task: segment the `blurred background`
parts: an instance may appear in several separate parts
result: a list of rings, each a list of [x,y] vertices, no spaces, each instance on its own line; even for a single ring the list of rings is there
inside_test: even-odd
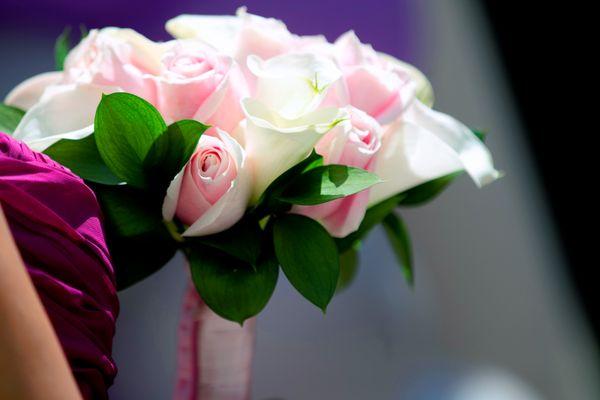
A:
[[[430,205],[402,212],[411,231],[415,255],[416,283],[412,290],[405,284],[382,231],[375,231],[363,245],[360,272],[352,286],[334,298],[326,316],[297,295],[282,274],[275,295],[259,318],[254,372],[253,399],[309,399],[510,400],[599,399],[598,310],[594,308],[593,248],[581,222],[590,222],[592,195],[579,189],[584,179],[568,169],[569,164],[584,169],[585,154],[570,148],[561,134],[579,135],[564,104],[570,100],[560,91],[573,84],[570,72],[562,67],[577,58],[560,28],[569,8],[528,11],[505,2],[464,0],[381,0],[377,2],[316,0],[290,1],[248,0],[244,2],[225,0],[101,0],[2,0],[0,7],[0,98],[24,78],[53,69],[53,42],[66,25],[96,27],[111,25],[135,28],[155,40],[168,39],[163,22],[181,13],[233,14],[239,5],[248,5],[248,12],[283,19],[294,34],[325,34],[331,40],[353,28],[362,41],[416,65],[431,79],[436,95],[436,108],[488,133],[487,142],[506,178],[480,191],[464,177]],[[179,255],[157,274],[120,294],[122,308],[117,327],[114,353],[120,372],[111,393],[111,399],[169,399],[174,384],[176,330],[186,273]]]

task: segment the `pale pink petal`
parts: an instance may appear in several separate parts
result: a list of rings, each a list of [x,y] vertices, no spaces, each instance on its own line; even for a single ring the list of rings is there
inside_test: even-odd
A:
[[[27,79],[9,92],[4,101],[5,104],[25,110],[30,109],[34,104],[38,102],[43,93],[48,86],[59,83],[63,76],[62,72],[46,72]]]

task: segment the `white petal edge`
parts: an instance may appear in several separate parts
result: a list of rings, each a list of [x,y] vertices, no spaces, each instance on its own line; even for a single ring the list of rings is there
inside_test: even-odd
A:
[[[93,132],[93,125],[95,112],[103,94],[114,92],[117,88],[103,87],[85,84],[67,84],[69,85],[50,86],[45,92],[40,101],[31,108],[24,116],[14,132],[14,137],[25,142],[29,147],[36,151],[42,151],[61,139],[80,139],[87,136]]]
[[[162,211],[163,218],[165,221],[169,221],[173,220],[175,215],[181,187],[185,165],[181,171],[177,174],[171,182],[167,190],[165,198],[163,202]]]
[[[427,78],[419,69],[412,65],[385,53],[380,52],[376,53],[384,60],[405,71],[411,78],[415,85],[416,96],[421,102],[430,107],[433,106],[435,98],[433,88],[431,84]]]
[[[412,102],[412,104],[404,118],[407,121],[412,122],[429,132],[440,140],[453,150],[458,156],[464,168],[474,181],[478,187],[484,186],[494,181],[502,176],[502,173],[495,169],[491,153],[487,148],[471,130],[461,122],[450,116],[434,110],[426,106],[418,100]]]
[[[332,108],[318,109],[299,118],[290,120],[281,116],[261,103],[253,99],[244,99],[241,104],[247,118],[244,136],[244,142],[253,171],[254,183],[252,202],[256,202],[271,182],[284,172],[307,156],[321,137],[338,123],[349,117],[344,109]]]
[[[29,109],[37,103],[48,86],[59,83],[62,80],[63,74],[62,72],[52,71],[54,72],[45,72],[32,77],[22,82],[9,92],[4,101],[5,104],[25,110]]]
[[[166,22],[166,30],[174,37],[178,39],[184,39],[197,38],[222,51],[227,54],[231,55],[235,38],[241,27],[242,22],[237,16],[209,16],[182,14]]]
[[[422,128],[412,123],[399,120],[389,126],[383,135],[382,146],[376,160],[375,173],[383,182],[370,188],[369,205],[373,205],[390,197],[425,182],[462,169],[460,159],[449,147]]]
[[[290,134],[302,132],[312,128],[320,135],[324,134],[332,128],[332,123],[336,123],[349,118],[347,111],[341,108],[329,107],[319,109],[295,119],[288,119],[280,115],[275,111],[270,109],[260,101],[250,98],[246,98],[241,101],[242,108],[248,120],[252,121],[254,125],[263,128],[273,130],[280,134]]]
[[[324,56],[310,53],[288,53],[265,60],[253,54],[247,57],[247,66],[251,73],[257,77],[256,90],[252,97],[266,104],[288,119],[298,118],[302,115],[315,110],[323,101],[327,94],[330,87],[335,83],[341,81],[342,73],[332,60]]]
[[[489,184],[503,175],[494,168],[490,152],[480,140],[474,135],[470,129],[452,117],[430,109],[416,99],[402,119],[389,126],[384,136],[382,149],[378,158],[375,173],[385,182],[371,188],[369,204],[373,205],[387,198],[433,179],[464,169],[473,179],[478,187]]]

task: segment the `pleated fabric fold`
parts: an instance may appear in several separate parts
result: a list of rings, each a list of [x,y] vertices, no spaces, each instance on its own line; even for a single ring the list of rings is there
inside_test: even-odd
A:
[[[111,356],[116,317],[119,310],[114,273],[102,229],[100,209],[93,192],[83,181],[64,167],[42,154],[33,151],[21,142],[0,132],[0,202],[6,215],[10,229],[33,282],[61,343],[84,399],[108,399],[107,390],[114,380],[117,370],[115,363]]]

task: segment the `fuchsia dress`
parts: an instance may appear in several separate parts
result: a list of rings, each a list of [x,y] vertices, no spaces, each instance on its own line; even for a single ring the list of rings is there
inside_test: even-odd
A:
[[[0,132],[0,200],[11,230],[29,273],[44,305],[65,352],[84,399],[107,399],[107,389],[113,382],[117,370],[111,355],[116,318],[119,310],[114,274],[101,227],[100,210],[94,194],[80,178],[42,154],[33,152],[26,145]]]

